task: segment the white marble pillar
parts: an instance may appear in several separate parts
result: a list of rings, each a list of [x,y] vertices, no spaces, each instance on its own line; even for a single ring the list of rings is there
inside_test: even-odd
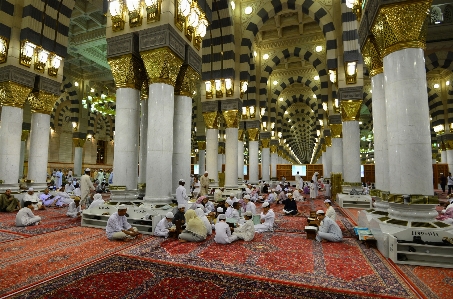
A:
[[[262,162],[261,165],[261,170],[262,180],[266,182],[269,182],[270,180],[270,148],[268,147],[264,147],[262,148],[261,157]]]
[[[199,171],[199,175],[203,175],[206,170],[206,163],[205,150],[203,149],[198,151],[198,157]]]
[[[259,141],[249,141],[249,172],[250,170],[249,177],[249,182],[253,184],[257,184],[259,179],[259,159],[258,155],[259,145]]]
[[[238,177],[240,181],[243,181],[244,179],[244,171],[243,173],[244,165],[244,154],[243,156],[244,150],[244,145],[242,140],[238,140],[237,145],[238,143]]]
[[[386,111],[392,112],[386,114],[389,164],[389,192],[397,194],[415,194],[432,195],[433,191],[432,176],[433,178],[431,141],[429,111],[427,95],[427,89],[424,51],[419,48],[408,48],[388,54],[384,59]]]
[[[138,183],[146,183],[147,157],[147,151],[148,119],[148,100],[141,100],[140,103],[140,134],[139,139],[140,143],[139,154],[139,172]]]
[[[388,152],[387,133],[385,93],[384,85],[385,83],[385,78],[383,72],[372,77],[373,101],[372,99],[373,111],[372,115],[373,117],[374,147],[375,171],[375,187],[380,190],[385,191],[389,191],[389,161]]]
[[[173,136],[172,183],[172,194],[176,192],[176,189],[179,185],[179,180],[184,179],[186,183],[185,186],[187,192],[189,192],[190,184],[191,153],[191,131],[192,109],[192,100],[190,97],[181,95],[176,95],[174,105]]]
[[[139,90],[131,88],[118,88],[116,94],[116,104],[115,131],[114,154],[113,168],[114,174],[113,181],[113,185],[126,186],[126,190],[133,190],[137,189],[138,177],[138,166],[139,126],[140,105]]]
[[[33,113],[31,119],[30,143],[30,147],[28,163],[28,179],[33,180],[35,184],[45,184],[47,180],[47,175],[48,153],[50,133],[50,115],[41,113]]]
[[[24,172],[24,163],[26,147],[26,142],[27,141],[23,140],[21,142],[20,154],[19,169],[19,176],[18,178],[19,180],[22,179]]]
[[[442,150],[441,153],[441,163],[447,163],[447,155],[446,150]]]
[[[3,106],[1,114],[0,143],[0,180],[3,180],[5,184],[16,184],[18,183],[21,149],[21,140],[23,116],[23,110],[24,109],[10,106]]]
[[[332,172],[335,173],[343,173],[343,138],[332,138]]]
[[[449,150],[448,148],[446,151],[446,152],[447,161],[449,172],[453,172],[453,149]]]
[[[225,155],[221,154],[218,154],[217,157],[217,172],[222,172],[223,156]]]
[[[147,162],[146,193],[144,200],[149,203],[158,204],[169,203],[173,199],[172,195],[172,169],[173,147],[173,139],[174,99],[174,86],[163,83],[155,83],[149,85],[148,112],[148,131]]]
[[[275,153],[271,153],[271,158],[270,156],[271,162],[271,178],[276,178],[278,181],[277,174],[277,169],[278,159],[278,155],[275,151]]]
[[[218,135],[219,129],[207,129],[206,132],[206,170],[209,174],[209,179],[213,179],[216,185],[218,184]]]
[[[225,170],[225,187],[230,188],[237,188],[238,184],[237,178],[238,170],[238,128],[226,128],[225,131],[226,135],[225,144],[225,153],[226,157]]]
[[[75,147],[74,150],[74,171],[73,175],[76,177],[78,177],[82,175],[82,165],[83,151],[83,147]]]
[[[323,153],[322,161],[323,167],[323,176],[326,178],[330,177],[330,173],[332,172],[332,147],[327,146],[326,148],[326,152]]]
[[[361,172],[360,149],[360,130],[358,121],[344,121],[343,124],[343,177],[345,182],[350,182],[357,183],[361,182]]]

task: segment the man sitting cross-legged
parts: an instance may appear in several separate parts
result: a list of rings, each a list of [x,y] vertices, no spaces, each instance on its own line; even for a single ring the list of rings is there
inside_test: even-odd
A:
[[[7,189],[5,193],[0,196],[0,211],[5,212],[14,212],[19,210],[20,208],[20,204],[19,200],[14,197],[11,193],[11,189]]]
[[[320,242],[324,242],[329,241],[334,242],[338,242],[342,241],[343,236],[340,228],[336,222],[330,218],[326,216],[324,211],[319,209],[316,213],[318,218],[321,222],[318,233],[316,237],[316,240]]]
[[[249,241],[253,240],[255,233],[255,228],[252,219],[252,212],[248,211],[244,213],[244,218],[246,221],[245,223],[234,229],[233,236],[232,234],[233,241],[235,241],[239,239],[243,239],[245,241]]]
[[[118,212],[113,213],[109,218],[107,224],[106,229],[106,233],[109,240],[118,240],[129,241],[137,237],[141,237],[141,235],[136,228],[131,226],[127,221],[126,214],[127,210],[127,206],[121,204],[118,208]]]
[[[24,208],[20,209],[17,214],[16,217],[16,226],[21,227],[34,225],[38,225],[41,221],[41,217],[33,215],[32,209],[34,208],[32,202],[28,201],[24,201]]]
[[[255,232],[259,233],[269,231],[273,231],[273,227],[275,218],[275,214],[271,208],[270,210],[270,206],[268,202],[266,202],[262,204],[263,211],[261,214],[261,224],[258,224],[254,226],[255,228]]]

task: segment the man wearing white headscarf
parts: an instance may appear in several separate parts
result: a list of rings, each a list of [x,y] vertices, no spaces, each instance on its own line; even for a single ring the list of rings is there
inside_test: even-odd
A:
[[[313,196],[314,194],[314,199],[318,197],[318,174],[320,173],[316,172],[315,172],[312,177],[314,190]]]
[[[174,216],[172,212],[168,212],[167,214],[166,212],[166,217],[161,219],[156,226],[154,230],[154,235],[156,236],[168,238],[169,233],[172,226],[173,226],[172,221],[174,217]]]
[[[201,196],[208,195],[209,193],[209,182],[208,173],[209,172],[205,171],[204,175],[200,177],[200,184],[201,188],[200,193]]]
[[[299,189],[300,187],[300,181],[301,177],[299,173],[299,171],[297,171],[297,174],[295,176],[296,189]]]
[[[273,227],[275,218],[275,214],[271,208],[270,210],[270,206],[268,202],[266,202],[262,204],[263,211],[261,214],[261,224],[258,224],[254,226],[256,232],[260,233],[263,232],[269,231],[273,231]]]
[[[98,193],[94,195],[93,198],[94,199],[90,206],[90,210],[93,209],[97,208],[97,207],[101,206],[106,202],[103,199],[101,194],[99,193]]]
[[[188,203],[188,199],[189,199],[186,193],[186,190],[184,186],[185,185],[185,181],[182,179],[179,180],[179,185],[176,190],[176,198],[178,205],[181,204],[187,205]]]
[[[212,226],[208,219],[207,218],[203,210],[204,209],[198,208],[195,209],[196,214],[203,222],[206,227],[207,231],[207,234],[210,235],[212,234]]]

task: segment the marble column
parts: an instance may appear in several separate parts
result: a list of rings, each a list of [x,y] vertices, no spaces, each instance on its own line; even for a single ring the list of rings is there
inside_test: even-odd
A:
[[[450,150],[448,146],[446,152],[446,154],[447,159],[446,159],[447,161],[449,172],[453,172],[453,148],[451,149]]]
[[[21,155],[21,140],[23,116],[23,109],[18,107],[8,106],[3,106],[1,114],[0,143],[0,179],[6,184],[18,184],[20,159]]]
[[[418,194],[429,195],[433,194],[432,178],[433,174],[431,158],[432,156],[429,111],[427,95],[427,89],[424,51],[419,48],[408,48],[391,53],[384,57],[386,111],[393,111],[386,114],[387,128],[389,167],[389,185],[391,193],[400,194]]]
[[[138,177],[138,161],[139,131],[140,99],[139,90],[134,88],[118,88],[116,92],[116,104],[115,131],[114,154],[113,168],[114,174],[113,181],[113,185],[126,186],[126,190],[133,190],[137,189]]]
[[[224,144],[222,141],[221,145],[219,142],[219,145],[217,159],[217,170],[220,174],[222,171],[222,166],[224,163]]]
[[[276,179],[278,180],[277,176],[277,172],[276,165],[278,164],[278,160],[277,145],[273,145],[271,144],[270,148],[271,156],[270,154],[271,172],[271,178]],[[272,141],[271,142],[272,144]]]
[[[262,146],[261,159],[262,163],[261,164],[261,170],[262,180],[266,182],[270,181],[270,153],[269,143],[270,145],[270,139],[261,139]]]
[[[226,157],[225,168],[225,188],[237,188],[238,184],[237,176],[238,174],[238,134],[239,130],[238,125],[238,110],[228,110],[222,111],[225,121],[225,132],[226,136],[225,141],[225,153]]]
[[[322,161],[323,163],[323,172],[324,178],[330,178],[330,174],[332,171],[332,154],[333,150],[331,146],[327,146],[326,148],[326,152],[323,153]]]
[[[199,171],[199,175],[203,175],[206,170],[206,153],[205,155],[206,147],[206,142],[204,141],[198,141],[198,157]]]
[[[237,140],[238,146],[238,179],[242,182],[244,179],[244,171],[243,173],[244,165],[244,154],[243,156],[244,150],[243,131],[242,129],[239,129],[238,136],[238,142]]]
[[[214,180],[216,186],[218,183],[218,134],[219,130],[216,128],[209,128],[209,126],[206,126],[207,130],[206,131],[206,170],[209,174],[209,178]]]
[[[74,150],[74,171],[73,175],[76,177],[80,177],[82,174],[82,166],[83,152],[83,148],[85,143],[85,139],[75,138],[73,138]]]
[[[247,131],[249,135],[249,182],[252,184],[257,184],[259,179],[259,158],[258,153],[259,155],[259,128],[248,128]]]
[[[343,177],[345,182],[360,183],[361,181],[361,172],[360,149],[360,131],[359,124],[358,120],[348,120],[343,122],[343,173],[344,173]]]
[[[141,184],[146,183],[147,169],[147,147],[148,141],[147,143],[148,127],[148,103],[147,98],[143,100],[143,96],[147,96],[147,93],[145,94],[142,93],[141,96],[142,100],[140,102],[140,107],[141,105],[140,112],[141,110],[140,117],[140,134],[139,139],[140,143],[139,154],[139,172],[138,183]]]
[[[447,160],[447,155],[446,150],[442,150],[441,153],[441,163],[448,163]]]
[[[341,136],[340,134],[337,138],[334,134],[332,140],[332,172],[335,173],[343,173],[343,138],[339,137]],[[342,126],[340,123],[340,131]],[[332,124],[331,127],[332,129]]]
[[[373,101],[372,100],[373,108],[373,114],[372,112],[373,120],[374,144],[375,174],[375,187],[380,190],[385,191],[389,191],[389,165],[388,148],[387,137],[386,108],[385,91],[384,87],[385,81],[384,73],[380,73],[373,76],[372,79]]]
[[[46,184],[47,178],[48,151],[49,147],[50,129],[50,114],[46,114],[37,112],[33,112],[31,119],[30,146],[28,165],[28,179],[33,180],[35,184]]]
[[[29,136],[29,132],[28,130],[24,130],[22,131],[21,140],[20,159],[19,166],[19,180],[22,179],[22,178],[24,174],[24,170],[25,154],[27,146],[27,142],[26,142]]]
[[[186,183],[185,187],[188,193],[190,188],[191,146],[191,132],[192,110],[192,100],[189,96],[183,95],[176,95],[174,105],[173,136],[172,183],[172,194],[176,192],[176,189],[179,185],[179,180],[184,179]]]
[[[173,147],[173,132],[174,108],[175,104],[174,97],[174,86],[164,83],[154,83],[149,85],[148,114],[148,132],[147,161],[146,194],[144,198],[145,201],[155,204],[169,203],[173,199],[172,195],[172,169]]]

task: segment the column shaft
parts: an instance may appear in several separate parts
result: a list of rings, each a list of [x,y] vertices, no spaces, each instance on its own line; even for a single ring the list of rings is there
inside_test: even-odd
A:
[[[343,139],[341,138],[332,138],[332,172],[335,173],[343,173]]]
[[[222,172],[223,156],[223,154],[218,154],[217,157],[217,172]]]
[[[127,191],[137,189],[138,177],[138,169],[139,121],[139,109],[140,105],[139,90],[131,88],[118,88],[116,94],[117,98],[116,105],[115,127],[118,128],[115,132],[114,152],[113,171],[114,171],[113,184],[116,185],[126,186]]]
[[[386,110],[393,113],[386,113],[389,163],[389,184],[391,193],[402,194],[416,194],[431,195],[433,191],[432,179],[433,175],[431,157],[432,157],[430,129],[429,109],[428,105],[425,63],[423,50],[419,48],[410,48],[394,52],[384,57]]]
[[[447,154],[445,150],[442,150],[441,153],[441,163],[447,163]]]
[[[28,179],[34,181],[34,183],[46,183],[47,177],[48,151],[49,143],[50,114],[34,113],[33,112],[31,120],[30,143],[30,149],[28,163]]]
[[[259,145],[259,141],[249,141],[249,182],[253,184],[257,184],[259,179],[259,163],[258,153]]]
[[[147,169],[147,146],[148,124],[148,100],[143,100],[139,102],[141,107],[140,109],[141,113],[140,118],[140,134],[139,138],[140,142],[139,155],[139,172],[138,183],[146,183]]]
[[[179,185],[179,180],[184,179],[186,183],[185,187],[189,192],[190,172],[190,167],[191,161],[190,157],[191,153],[191,128],[192,106],[192,100],[189,96],[177,95],[175,97],[174,109],[173,132],[173,158],[172,162],[173,167],[172,176],[172,192],[174,193]]]
[[[452,172],[453,170],[453,149],[449,150],[448,148],[446,151],[446,154],[449,172]]]
[[[21,155],[21,139],[23,116],[23,110],[24,109],[10,106],[3,106],[1,116],[0,141],[0,180],[3,180],[5,184],[18,184],[20,159]]]
[[[276,153],[271,153],[271,158],[270,156],[271,162],[271,178],[276,178],[278,181],[277,174],[277,167],[276,167],[278,163],[278,154]]]
[[[225,131],[226,132],[225,149],[226,160],[225,167],[225,187],[236,188],[238,184],[237,180],[238,168],[238,128],[226,128]]]
[[[218,129],[207,129],[206,132],[206,170],[209,174],[209,178],[215,180],[213,181],[218,182]]]
[[[243,173],[244,165],[244,154],[243,156],[244,150],[244,145],[242,140],[238,140],[237,145],[238,143],[238,177],[242,182],[244,179],[244,171]]]
[[[148,135],[147,158],[146,194],[144,200],[155,204],[171,202],[172,196],[172,169],[173,147],[173,130],[174,108],[174,86],[163,83],[155,83],[149,85],[148,112]]]
[[[323,173],[325,178],[328,177],[330,177],[330,173],[332,172],[332,151],[333,151],[332,147],[326,147],[326,152],[323,153],[322,161],[323,165]]]
[[[26,141],[21,141],[20,157],[19,166],[19,179],[23,179],[22,178],[24,174],[24,163],[26,147]]]
[[[266,182],[269,182],[270,180],[270,148],[264,148],[263,146],[262,150],[261,155],[262,164],[261,162],[261,170],[262,180]]]
[[[199,158],[198,156],[199,171],[199,175],[203,175],[206,170],[206,165],[205,150],[199,150],[198,153]]]
[[[83,148],[81,147],[75,147],[74,150],[74,171],[73,175],[76,177],[78,177],[82,175],[82,166]]]
[[[344,121],[343,124],[343,159],[344,181],[347,182],[355,182],[353,183],[361,182],[360,161],[360,130],[358,121]]]

